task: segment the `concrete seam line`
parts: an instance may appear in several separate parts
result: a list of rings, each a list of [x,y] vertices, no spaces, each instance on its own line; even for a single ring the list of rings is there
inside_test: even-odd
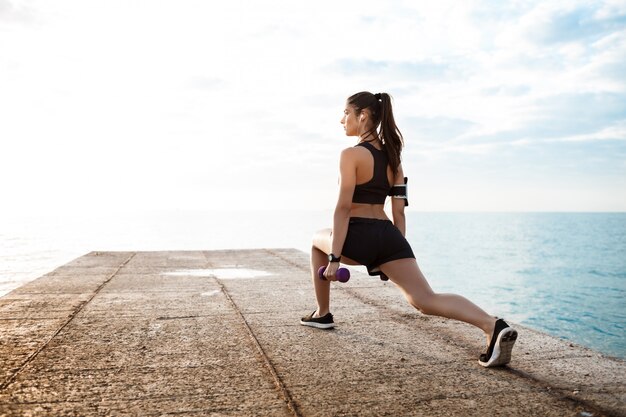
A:
[[[269,371],[277,388],[281,393],[290,411],[297,417],[302,417],[302,414],[298,410],[298,408],[291,396],[287,388],[280,377],[251,328],[245,317],[236,304],[221,281],[216,276],[215,279],[220,286],[223,292],[231,304],[242,320],[249,335],[258,352],[263,360],[264,364]]]
[[[93,299],[110,280],[135,256],[136,252],[133,252],[123,263],[119,265],[115,271],[106,279],[98,287],[89,298],[78,305],[63,324],[54,332],[50,338],[26,358],[26,359],[13,374],[8,377],[0,386],[0,391],[5,390],[26,367],[30,363],[34,360],[63,329],[67,326],[84,307],[86,305],[93,300]]]

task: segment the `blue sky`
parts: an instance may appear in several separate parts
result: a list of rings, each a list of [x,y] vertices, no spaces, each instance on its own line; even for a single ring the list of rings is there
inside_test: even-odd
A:
[[[200,1],[0,1],[0,184],[3,190],[3,212],[90,210],[94,211],[160,209],[329,209],[335,205],[338,153],[356,141],[344,136],[340,123],[345,98],[357,91],[387,92],[394,96],[396,119],[406,141],[404,168],[410,178],[411,211],[626,211],[626,55],[626,1],[376,1],[313,2],[263,1],[204,2]]]

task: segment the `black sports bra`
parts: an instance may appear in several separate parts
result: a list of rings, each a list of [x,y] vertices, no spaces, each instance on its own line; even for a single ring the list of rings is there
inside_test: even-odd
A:
[[[374,160],[374,173],[372,178],[366,183],[356,185],[354,191],[352,202],[355,203],[378,204],[384,204],[387,197],[392,187],[389,183],[387,175],[387,168],[389,164],[387,155],[385,151],[376,149],[374,146],[367,142],[362,142],[355,146],[362,146],[366,148],[372,153]]]

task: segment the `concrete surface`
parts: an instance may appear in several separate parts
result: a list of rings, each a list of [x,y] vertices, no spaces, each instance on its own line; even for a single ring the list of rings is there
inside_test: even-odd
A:
[[[510,367],[486,370],[476,363],[484,343],[481,332],[465,324],[423,315],[408,306],[395,286],[356,272],[348,284],[334,284],[332,299],[337,329],[328,332],[298,325],[299,318],[313,310],[315,304],[308,271],[308,255],[292,249],[271,250],[162,252],[92,252],[0,298],[0,416],[70,415],[93,416],[107,415],[290,416],[599,416],[626,415],[626,363],[517,325],[519,337]]]

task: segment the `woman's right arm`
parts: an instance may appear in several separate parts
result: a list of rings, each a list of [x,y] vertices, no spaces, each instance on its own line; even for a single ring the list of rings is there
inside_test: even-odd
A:
[[[399,229],[403,236],[407,235],[406,234],[406,220],[404,211],[405,209],[405,199],[393,198],[392,196],[391,201],[393,224]],[[394,180],[394,185],[404,185],[404,175],[402,165],[399,165],[397,173]]]

